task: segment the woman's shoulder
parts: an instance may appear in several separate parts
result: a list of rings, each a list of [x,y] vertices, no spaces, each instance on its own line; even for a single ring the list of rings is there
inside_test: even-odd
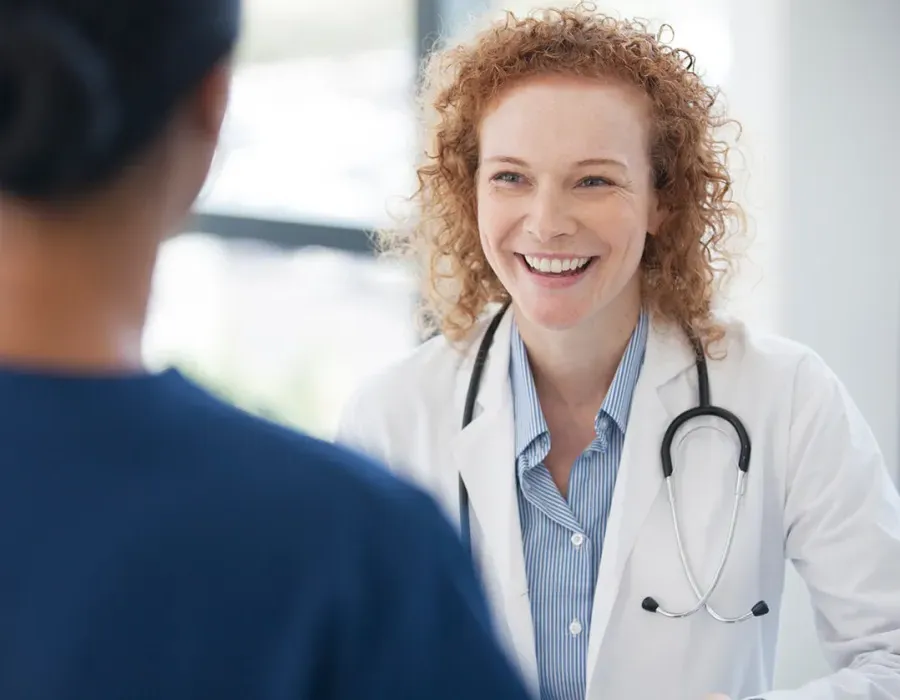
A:
[[[769,376],[783,376],[785,380],[796,378],[801,373],[812,379],[833,381],[835,377],[831,369],[824,360],[812,347],[758,323],[754,323],[726,313],[718,313],[715,318],[716,323],[724,332],[722,339],[713,344],[711,351],[710,369],[722,362],[727,368],[745,372],[756,372]]]
[[[471,359],[475,351],[471,340],[455,343],[440,334],[423,342],[406,355],[364,379],[346,402],[342,412],[337,439],[352,443],[358,442],[354,436],[365,433],[392,434],[398,431],[407,432],[426,418],[455,401],[459,372]],[[478,324],[469,338],[476,338],[481,334],[483,324]]]
[[[359,396],[367,396],[398,399],[420,394],[454,381],[457,373],[469,354],[469,343],[455,344],[442,335],[437,335],[419,344],[404,356],[390,363],[365,379],[355,393]]]

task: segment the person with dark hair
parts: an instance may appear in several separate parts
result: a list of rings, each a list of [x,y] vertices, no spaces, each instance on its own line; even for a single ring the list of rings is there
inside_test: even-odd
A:
[[[432,499],[361,456],[256,418],[220,402],[173,370],[152,374],[142,366],[140,345],[157,248],[183,221],[208,174],[227,104],[231,56],[240,30],[238,0],[115,0],[0,0],[0,562],[0,696],[3,700],[202,699],[526,698],[515,670],[495,643],[486,603],[465,551]]]

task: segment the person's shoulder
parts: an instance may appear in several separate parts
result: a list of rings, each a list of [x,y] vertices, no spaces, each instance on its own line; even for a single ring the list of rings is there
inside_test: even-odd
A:
[[[452,342],[442,335],[429,338],[404,357],[389,364],[364,379],[344,403],[338,433],[338,440],[356,445],[361,442],[368,445],[374,441],[359,434],[385,435],[397,430],[407,431],[422,420],[428,419],[457,397],[459,371],[471,360],[478,337],[483,330],[484,322],[478,322],[464,341]]]
[[[725,333],[718,346],[725,351],[722,356],[732,355],[736,360],[762,362],[777,365],[796,366],[810,360],[821,360],[819,356],[810,346],[760,325],[732,315],[721,313],[716,316],[716,322]]]
[[[711,348],[715,357],[716,348],[723,351],[721,356],[724,363],[745,372],[756,372],[783,380],[782,387],[790,387],[798,384],[814,386],[837,388],[840,383],[833,370],[816,350],[804,343],[735,316],[721,313],[716,316],[716,322],[724,331],[724,337]]]
[[[377,397],[385,398],[391,396],[404,399],[436,383],[451,381],[466,356],[468,344],[452,342],[442,335],[437,335],[421,343],[405,356],[390,363],[365,379],[354,394],[361,400]]]
[[[224,488],[229,484],[238,488],[242,485],[250,490],[270,488],[293,493],[305,502],[311,494],[313,501],[329,493],[342,493],[337,506],[360,496],[389,500],[405,494],[405,487],[398,484],[382,465],[361,454],[261,416],[250,413],[219,398],[198,385],[186,381],[185,388],[177,397],[166,425],[165,438],[173,441],[192,462],[192,467],[202,474],[210,470]]]
[[[180,507],[173,508],[174,516],[242,532],[239,541],[254,549],[256,557],[285,556],[292,566],[326,562],[350,576],[373,576],[372,568],[402,571],[411,580],[415,580],[416,566],[425,567],[424,555],[436,545],[453,548],[454,531],[433,498],[422,489],[392,473],[384,464],[354,449],[294,430],[230,405],[198,388],[180,416],[185,431],[197,436],[182,456],[190,485],[179,498]],[[218,545],[238,548],[238,541],[225,537]]]

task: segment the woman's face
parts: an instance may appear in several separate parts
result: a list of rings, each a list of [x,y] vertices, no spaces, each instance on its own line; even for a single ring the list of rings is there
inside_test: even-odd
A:
[[[478,220],[481,242],[489,262],[521,314],[534,325],[560,330],[578,325],[610,307],[640,304],[640,264],[647,232],[654,233],[660,219],[652,180],[649,153],[649,110],[645,96],[629,86],[577,77],[541,76],[520,83],[503,92],[481,121],[479,137],[480,165],[477,180]]]

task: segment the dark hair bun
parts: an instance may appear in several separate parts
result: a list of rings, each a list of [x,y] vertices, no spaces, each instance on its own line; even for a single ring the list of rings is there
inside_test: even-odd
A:
[[[25,198],[64,195],[69,188],[88,181],[114,137],[117,126],[117,112],[111,77],[102,57],[74,27],[50,13],[46,7],[23,17],[0,16],[0,190]]]

